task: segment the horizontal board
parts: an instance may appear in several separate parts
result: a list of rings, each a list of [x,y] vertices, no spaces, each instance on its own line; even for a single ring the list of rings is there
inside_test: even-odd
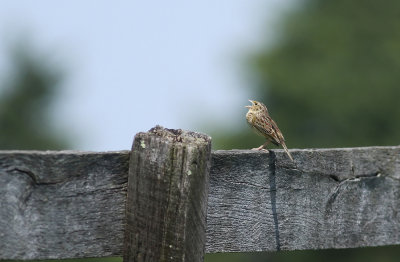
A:
[[[348,248],[400,244],[400,147],[370,147],[366,148],[291,150],[295,162],[291,162],[281,149],[268,153],[249,151],[219,151],[214,153],[210,181],[210,187],[208,207],[207,252],[241,252],[338,248]]]
[[[400,163],[400,147],[369,147],[365,148],[291,150],[295,163],[291,162],[282,150],[273,150],[269,153],[243,150],[217,151],[212,153],[208,209],[206,252],[240,252],[361,247],[400,244],[400,238]],[[0,239],[0,259],[37,259],[122,256],[129,151],[103,153],[63,151],[58,152],[20,151],[0,151]]]
[[[123,242],[124,220],[129,151],[104,153],[94,153],[66,151],[57,152],[13,151],[0,151],[0,255],[0,259],[42,259],[82,257],[116,256],[122,253]]]

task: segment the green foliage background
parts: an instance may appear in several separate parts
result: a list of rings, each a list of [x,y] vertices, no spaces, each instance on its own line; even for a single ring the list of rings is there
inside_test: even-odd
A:
[[[59,86],[63,77],[62,71],[44,57],[39,57],[40,52],[33,49],[25,42],[17,42],[11,51],[10,58],[12,64],[10,75],[1,75],[0,86],[1,95],[0,98],[0,149],[34,149],[39,150],[62,149],[67,149],[69,145],[68,140],[64,134],[59,134],[52,125],[51,114],[51,106],[59,90]]]
[[[393,0],[383,2],[356,0],[308,0],[302,2],[301,6],[284,18],[272,45],[252,54],[247,62],[249,72],[255,80],[250,87],[256,90],[258,96],[250,99],[263,101],[285,136],[288,147],[308,148],[313,147],[345,147],[379,145],[397,145],[400,141],[400,108],[398,104],[400,96],[400,23],[400,2]],[[213,137],[216,148],[247,148],[257,146],[254,136],[247,128],[229,136],[230,132],[218,129]]]

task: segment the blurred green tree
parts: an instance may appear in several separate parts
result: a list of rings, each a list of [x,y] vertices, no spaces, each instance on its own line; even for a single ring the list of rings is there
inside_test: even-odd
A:
[[[274,42],[251,56],[247,62],[250,74],[256,78],[252,86],[259,95],[251,99],[263,101],[285,136],[289,148],[298,147],[302,148],[319,147],[342,147],[380,145],[397,145],[400,140],[400,108],[397,103],[400,96],[400,76],[397,72],[400,67],[400,2],[393,0],[382,2],[375,1],[347,0],[326,1],[322,0],[304,0],[296,10],[285,17]],[[258,145],[262,139],[255,139],[249,128],[229,136],[227,131],[218,132],[212,137],[216,148],[250,148]]]
[[[3,77],[0,87],[1,94],[0,99],[0,149],[35,149],[39,150],[50,149],[66,149],[69,143],[67,138],[55,131],[53,124],[50,118],[51,108],[51,104],[55,98],[63,77],[61,70],[43,57],[38,57],[38,52],[30,48],[27,44],[18,42],[10,52],[11,72],[8,77]]]

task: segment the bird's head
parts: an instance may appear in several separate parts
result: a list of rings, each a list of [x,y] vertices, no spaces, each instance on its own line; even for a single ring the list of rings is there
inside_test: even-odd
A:
[[[254,113],[262,111],[264,111],[268,113],[266,106],[262,103],[257,101],[252,100],[248,100],[252,103],[252,105],[244,106],[249,109],[249,112],[254,112]]]

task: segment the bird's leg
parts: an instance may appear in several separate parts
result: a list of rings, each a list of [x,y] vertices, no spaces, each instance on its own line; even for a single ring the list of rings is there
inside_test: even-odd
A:
[[[252,150],[258,150],[269,151],[263,147],[266,147],[269,143],[269,141],[265,142],[264,144],[257,148],[253,148]]]

